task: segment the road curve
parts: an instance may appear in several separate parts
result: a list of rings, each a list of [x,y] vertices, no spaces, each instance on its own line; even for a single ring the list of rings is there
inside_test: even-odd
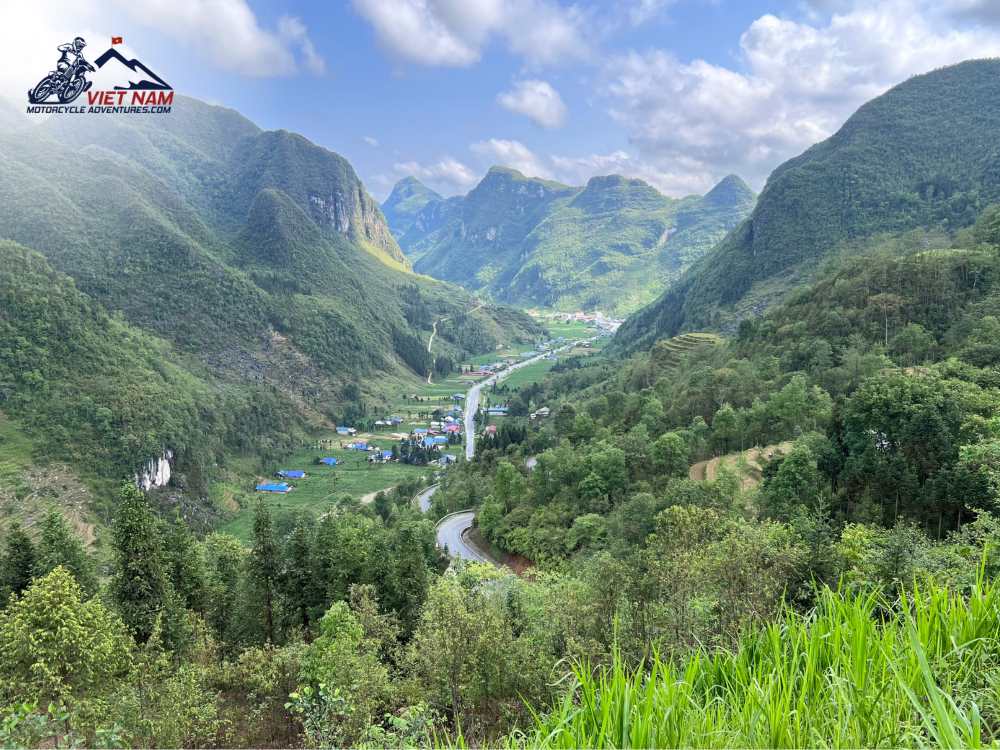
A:
[[[431,499],[437,490],[439,485],[433,484],[416,495],[416,499],[420,512],[425,513],[429,511],[431,506]]]
[[[466,534],[473,524],[475,519],[475,510],[469,510],[451,514],[441,519],[436,527],[436,538],[438,547],[445,549],[451,558],[498,565],[496,561],[467,541]]]

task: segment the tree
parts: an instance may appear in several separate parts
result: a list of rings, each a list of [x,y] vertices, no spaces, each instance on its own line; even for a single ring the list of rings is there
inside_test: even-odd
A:
[[[75,578],[86,596],[91,596],[98,591],[97,575],[92,561],[79,538],[74,534],[62,513],[52,508],[46,515],[41,524],[41,534],[38,546],[38,557],[36,565],[36,575],[43,576],[60,566],[68,570]]]
[[[810,449],[804,445],[797,444],[788,456],[782,459],[774,476],[766,478],[761,488],[761,503],[767,516],[788,521],[799,506],[814,508],[819,504],[822,488],[822,478],[817,468],[815,457]]]
[[[204,546],[207,569],[207,619],[221,642],[229,646],[235,645],[241,633],[240,620],[240,606],[246,550],[237,538],[224,534],[216,533],[205,538]]]
[[[21,594],[29,585],[36,571],[36,551],[33,543],[17,522],[10,525],[6,541],[6,545],[0,565],[0,602],[4,601],[12,594]]]
[[[310,614],[315,598],[315,586],[311,539],[309,530],[301,520],[296,525],[287,542],[281,578],[283,591],[290,613],[294,613],[307,638],[311,620]]]
[[[730,404],[724,403],[715,414],[712,423],[712,437],[717,450],[724,454],[729,452],[738,435],[738,421],[736,412]]]
[[[254,543],[249,565],[251,578],[262,601],[265,639],[269,643],[275,643],[274,610],[275,584],[280,568],[277,546],[274,539],[270,511],[263,501],[259,500],[255,511],[254,528]]]
[[[206,605],[206,574],[203,557],[194,536],[178,515],[167,529],[165,534],[164,553],[166,568],[172,585],[183,606],[198,612],[203,612]]]
[[[652,461],[657,472],[669,476],[687,476],[690,452],[687,444],[682,436],[676,432],[668,432],[660,436],[653,444]]]
[[[40,702],[78,700],[96,692],[109,692],[128,674],[132,644],[124,624],[96,598],[85,600],[81,588],[67,569],[58,568],[38,579],[19,597],[14,598],[0,615],[0,702],[36,700]]]
[[[157,619],[166,616],[174,598],[173,588],[166,572],[157,524],[145,496],[132,482],[124,482],[120,492],[120,503],[113,527],[113,541],[114,565],[110,590],[125,623],[138,642],[145,642],[153,632]]]

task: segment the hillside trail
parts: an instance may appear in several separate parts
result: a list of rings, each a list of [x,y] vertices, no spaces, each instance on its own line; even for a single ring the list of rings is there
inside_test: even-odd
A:
[[[386,493],[390,492],[396,488],[396,484],[382,489],[367,493],[360,498],[360,504],[371,504],[379,492]]]
[[[433,342],[437,332],[437,328],[438,324],[447,321],[451,316],[446,316],[435,320],[432,324],[432,332],[429,338],[427,349],[428,354],[432,354],[432,350]],[[482,308],[485,303],[480,301],[475,307],[469,310],[467,314],[470,314]],[[432,384],[432,371],[428,373],[427,380],[428,385]]]
[[[757,485],[762,479],[763,463],[772,457],[786,455],[792,448],[792,440],[761,447],[755,447],[745,451],[728,454],[695,463],[689,469],[689,479],[699,481],[713,481],[718,477],[719,469],[723,464],[739,473],[740,456],[744,458],[746,465],[746,471],[741,478],[741,488],[745,490]]]

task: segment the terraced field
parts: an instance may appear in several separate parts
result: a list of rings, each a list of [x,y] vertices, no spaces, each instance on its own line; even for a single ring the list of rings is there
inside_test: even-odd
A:
[[[681,361],[685,356],[698,348],[721,343],[722,339],[717,334],[696,332],[683,334],[670,339],[658,342],[655,346],[653,355],[658,365],[666,369],[672,369],[679,365]]]

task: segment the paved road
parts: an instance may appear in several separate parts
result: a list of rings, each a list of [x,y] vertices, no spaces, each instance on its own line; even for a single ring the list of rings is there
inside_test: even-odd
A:
[[[467,393],[464,404],[465,454],[468,461],[474,457],[475,447],[475,415],[478,409],[480,394],[483,387],[491,385],[495,382],[500,382],[514,371],[534,363],[548,356],[549,351],[513,365],[498,373],[472,386]],[[575,341],[553,350],[553,353],[558,353],[574,347],[579,342]]]
[[[423,490],[416,496],[419,508],[422,513],[425,513],[429,511],[431,506],[431,498],[438,489],[438,485],[434,484]]]
[[[437,546],[447,550],[450,557],[460,559],[497,565],[498,563],[484,552],[473,546],[466,539],[466,532],[472,527],[475,517],[475,510],[467,510],[447,516],[439,522],[436,532]]]

